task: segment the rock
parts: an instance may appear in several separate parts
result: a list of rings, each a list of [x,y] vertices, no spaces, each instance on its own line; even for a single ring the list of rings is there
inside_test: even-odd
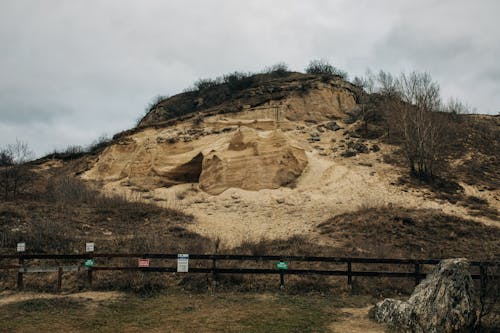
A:
[[[342,153],[341,154],[342,157],[351,157],[356,156],[357,152],[353,150],[350,149]]]
[[[319,142],[321,140],[320,137],[319,133],[318,133],[315,132],[310,134],[310,139],[309,137],[308,142]]]
[[[228,145],[215,146],[203,151],[204,156],[199,181],[201,189],[210,194],[217,195],[231,187],[235,187],[247,190],[274,189],[284,186],[290,186],[306,167],[308,160],[304,150],[293,145],[285,135],[279,130],[265,136],[260,136],[255,130],[242,126],[231,138]]]
[[[366,145],[360,142],[356,142],[350,141],[347,145],[350,149],[355,151],[358,153],[367,153],[369,149],[368,148]]]
[[[406,301],[387,299],[376,304],[371,313],[375,320],[380,323],[385,323],[394,328],[399,332],[426,333],[455,332],[469,332],[475,327],[479,317],[479,306],[469,269],[469,263],[465,258],[443,260],[428,277],[417,286],[410,298]]]
[[[323,126],[327,129],[332,131],[336,131],[342,128],[334,121],[331,121],[329,122],[325,125]]]
[[[377,152],[380,151],[380,147],[376,144],[374,144],[371,148],[371,149],[373,152]]]

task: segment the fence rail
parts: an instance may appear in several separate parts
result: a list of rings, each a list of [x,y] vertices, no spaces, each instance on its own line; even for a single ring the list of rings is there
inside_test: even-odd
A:
[[[413,278],[416,285],[427,275],[422,270],[427,265],[431,266],[439,264],[440,259],[401,259],[379,258],[338,257],[296,256],[264,255],[207,254],[189,254],[189,261],[208,261],[207,267],[189,267],[189,272],[180,274],[199,273],[212,274],[215,278],[216,274],[247,274],[280,275],[280,287],[284,288],[284,275],[312,275],[335,276],[347,276],[348,287],[352,287],[353,277],[378,277],[401,278]],[[153,253],[95,253],[73,254],[36,254],[20,253],[14,254],[0,255],[0,260],[17,260],[18,264],[0,264],[0,270],[17,270],[17,289],[23,289],[23,273],[43,273],[58,272],[57,289],[61,289],[64,272],[87,271],[87,285],[92,288],[93,274],[99,271],[129,271],[152,272],[173,273],[178,272],[177,267],[165,266],[142,267],[136,266],[118,266],[98,265],[87,267],[83,265],[63,265],[59,263],[55,265],[31,266],[27,265],[27,260],[36,260],[37,265],[40,260],[61,260],[68,261],[102,259],[110,260],[117,258],[157,259],[170,260],[178,260],[178,254]],[[329,269],[303,268],[282,269],[274,268],[249,268],[219,267],[216,262],[224,263],[229,261],[265,263],[274,261],[295,263],[321,263],[338,265],[345,264],[346,270]],[[472,261],[470,266],[479,268],[479,274],[471,274],[472,278],[480,280],[481,290],[486,290],[488,267],[500,265],[499,261]],[[353,270],[353,264],[377,265],[399,265],[412,266],[411,271],[383,271]]]

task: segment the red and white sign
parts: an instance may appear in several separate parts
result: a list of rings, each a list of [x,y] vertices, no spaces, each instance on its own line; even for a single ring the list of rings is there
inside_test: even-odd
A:
[[[150,265],[150,260],[148,259],[138,259],[138,267],[149,267]]]

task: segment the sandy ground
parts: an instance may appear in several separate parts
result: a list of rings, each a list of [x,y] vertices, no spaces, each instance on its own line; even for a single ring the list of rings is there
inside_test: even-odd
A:
[[[88,299],[94,301],[102,301],[113,300],[118,298],[122,296],[123,294],[119,292],[111,291],[102,292],[90,291],[75,293],[61,293],[57,294],[49,293],[21,292],[2,291],[4,292],[0,292],[0,306],[23,301],[35,299],[47,299],[67,297],[75,298],[79,299],[81,298]]]
[[[385,333],[384,326],[376,323],[368,318],[368,313],[371,307],[370,306],[362,308],[345,308],[341,309],[345,317],[341,320],[331,324],[330,328],[333,332],[338,333]]]
[[[303,123],[294,129],[289,125],[284,132],[294,145],[305,149],[308,159],[308,165],[293,188],[268,189],[256,191],[247,191],[233,187],[218,195],[210,195],[200,190],[197,183],[176,185],[168,188],[163,187],[144,193],[136,193],[129,187],[122,186],[121,180],[107,182],[103,190],[108,193],[118,193],[135,198],[139,197],[165,207],[178,209],[195,216],[196,222],[187,226],[190,230],[212,238],[220,238],[224,247],[234,247],[245,241],[257,241],[263,239],[277,239],[306,234],[319,243],[329,241],[318,234],[315,226],[333,216],[367,207],[386,206],[402,206],[410,208],[421,208],[436,209],[448,214],[467,218],[490,225],[500,226],[500,222],[468,215],[466,208],[433,198],[427,191],[401,187],[396,184],[401,174],[405,172],[383,162],[383,154],[390,154],[394,147],[379,144],[381,151],[367,153],[348,158],[340,156],[341,151],[340,146],[350,139],[345,137],[344,130],[321,132],[321,142],[308,143],[310,133],[315,132],[316,126]],[[466,192],[488,200],[491,205],[500,209],[500,192],[479,191],[473,187],[464,185]],[[204,145],[209,138],[205,137],[199,141]],[[366,141],[367,146],[371,146],[372,142]],[[137,135],[144,137],[144,132]]]

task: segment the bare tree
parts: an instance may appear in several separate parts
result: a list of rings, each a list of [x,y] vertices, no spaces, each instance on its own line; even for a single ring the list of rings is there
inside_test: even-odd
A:
[[[24,142],[17,140],[14,144],[10,144],[0,150],[0,155],[3,162],[7,161],[0,166],[0,184],[3,191],[3,200],[13,200],[31,184],[32,176],[31,178],[32,173],[26,163],[32,158],[33,154],[28,145]]]
[[[396,82],[397,91],[403,103],[400,104],[401,108],[399,113],[403,134],[404,149],[409,165],[411,173],[421,179],[429,179],[434,177],[434,170],[437,159],[440,158],[439,151],[443,143],[443,139],[445,119],[437,113],[440,109],[441,102],[439,91],[439,85],[426,73],[413,72],[409,74],[402,73]]]
[[[378,74],[376,75],[374,80],[376,83],[378,93],[390,98],[395,97],[399,97],[400,87],[399,80],[390,73],[380,70]]]
[[[466,103],[461,102],[459,99],[451,97],[446,104],[442,107],[443,112],[446,112],[457,115],[467,114],[474,113],[475,111],[476,110]]]

